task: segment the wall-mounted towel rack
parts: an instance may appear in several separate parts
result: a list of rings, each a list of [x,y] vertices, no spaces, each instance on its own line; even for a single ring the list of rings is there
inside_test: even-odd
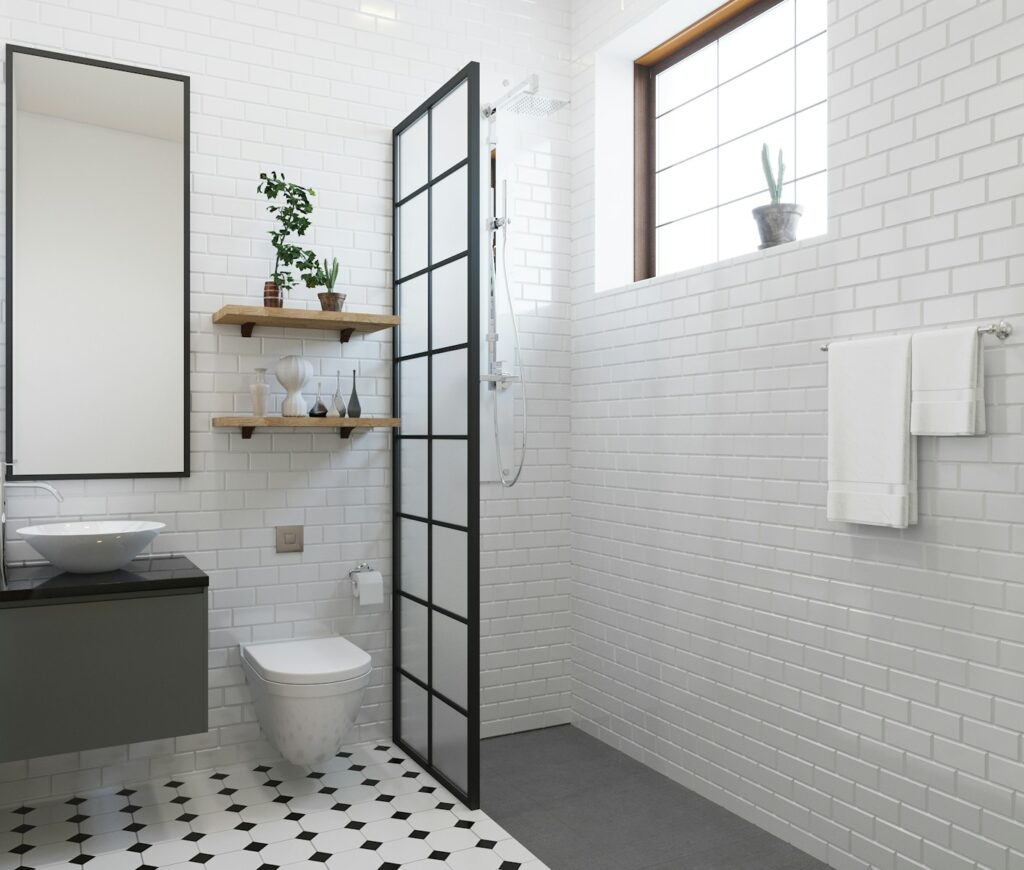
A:
[[[1013,325],[1004,320],[1002,320],[997,323],[977,327],[978,333],[982,335],[989,334],[995,335],[999,340],[1004,341],[1013,334]],[[829,343],[823,343],[819,349],[824,352],[827,352],[829,348]]]

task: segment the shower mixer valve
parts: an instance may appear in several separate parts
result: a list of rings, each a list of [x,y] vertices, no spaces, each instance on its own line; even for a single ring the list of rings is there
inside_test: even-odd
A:
[[[488,384],[491,390],[497,389],[501,391],[507,390],[510,385],[518,380],[517,376],[513,374],[504,372],[503,361],[497,361],[492,364],[490,372],[487,374],[481,375],[480,380]]]

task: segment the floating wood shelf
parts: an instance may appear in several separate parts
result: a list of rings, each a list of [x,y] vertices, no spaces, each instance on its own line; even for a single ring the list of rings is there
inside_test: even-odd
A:
[[[383,418],[363,417],[359,418],[297,417],[270,416],[264,417],[241,416],[230,416],[226,417],[215,417],[212,422],[214,428],[242,428],[242,439],[249,440],[256,429],[271,428],[332,429],[339,430],[341,439],[348,439],[353,429],[382,428],[396,428],[401,424],[398,418]]]
[[[369,333],[391,328],[399,323],[398,315],[386,315],[301,309],[271,308],[260,306],[226,305],[213,314],[214,324],[225,324],[240,325],[243,337],[251,337],[255,325],[293,328],[339,330],[341,343],[348,342],[354,332]]]

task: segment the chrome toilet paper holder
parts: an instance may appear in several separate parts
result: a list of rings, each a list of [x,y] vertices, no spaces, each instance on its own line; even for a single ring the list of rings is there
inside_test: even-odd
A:
[[[350,581],[351,580],[353,595],[358,595],[358,578],[354,575],[374,570],[370,564],[366,562],[360,562],[355,569],[349,572]]]

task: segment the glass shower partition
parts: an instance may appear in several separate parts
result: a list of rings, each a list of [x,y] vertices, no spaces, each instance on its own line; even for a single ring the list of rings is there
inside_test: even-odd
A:
[[[394,604],[393,724],[395,742],[471,808],[479,804],[479,395],[481,227],[481,125],[478,63],[470,63],[393,130],[394,311],[402,318],[395,337],[394,414],[402,420],[394,440]]]

